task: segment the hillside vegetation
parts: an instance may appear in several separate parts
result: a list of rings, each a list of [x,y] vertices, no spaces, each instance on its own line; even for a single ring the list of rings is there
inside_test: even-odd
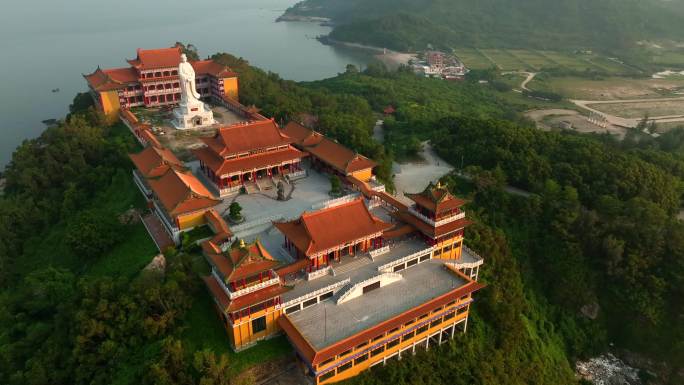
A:
[[[467,46],[479,47],[557,49],[597,48],[615,52],[634,45],[640,39],[678,39],[684,36],[684,25],[680,22],[684,16],[684,3],[680,0],[667,1],[655,0],[483,0],[479,1],[459,0],[306,0],[285,11],[285,16],[320,16],[332,19],[336,26],[330,37],[337,40],[350,41],[405,51],[425,49],[430,44],[437,48],[447,48]]]

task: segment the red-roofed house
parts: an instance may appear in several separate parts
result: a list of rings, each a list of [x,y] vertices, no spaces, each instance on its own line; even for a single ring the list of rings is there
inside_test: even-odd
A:
[[[199,160],[201,168],[223,196],[238,190],[245,182],[254,181],[258,178],[270,178],[276,175],[284,175],[300,170],[300,163],[305,154],[292,146],[293,140],[282,132],[273,120],[264,120],[245,123],[241,123],[221,128],[214,137],[202,138],[206,146],[193,151]]]
[[[127,60],[131,67],[108,69],[97,68],[92,74],[84,75],[89,87],[90,91],[99,109],[112,118],[116,116],[121,108],[160,106],[179,103],[180,97],[180,87],[177,69],[180,62],[181,48],[177,47],[157,49],[138,49],[136,58]],[[210,60],[191,62],[196,73],[196,82],[197,90],[203,98],[230,99],[238,100],[238,84],[237,75],[227,67]]]

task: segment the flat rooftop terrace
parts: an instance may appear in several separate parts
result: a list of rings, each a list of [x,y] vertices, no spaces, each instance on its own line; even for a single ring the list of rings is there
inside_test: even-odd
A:
[[[396,316],[468,283],[467,280],[447,269],[444,265],[444,261],[435,259],[426,261],[401,271],[402,279],[337,305],[333,300],[326,300],[303,310],[287,316],[306,339],[316,350],[320,350],[353,335]]]
[[[426,249],[429,247],[420,239],[416,237],[410,237],[390,244],[389,252],[376,257],[373,259],[366,253],[353,256],[346,256],[342,257],[340,262],[333,262],[332,267],[336,275],[326,275],[316,279],[309,281],[303,278],[287,283],[294,284],[294,288],[287,293],[283,294],[282,299],[284,303],[347,279],[349,277],[351,286],[355,283],[363,281],[379,274],[378,267]]]

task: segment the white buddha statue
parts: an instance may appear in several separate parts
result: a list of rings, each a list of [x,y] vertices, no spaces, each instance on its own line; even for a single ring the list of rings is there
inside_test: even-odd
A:
[[[174,113],[173,125],[179,129],[187,129],[200,128],[210,126],[216,123],[214,119],[212,110],[200,100],[200,95],[196,88],[196,75],[192,64],[188,62],[185,54],[181,54],[178,72],[181,94],[181,100],[177,108],[174,109]]]
[[[199,102],[200,95],[196,89],[196,75],[193,67],[187,60],[187,56],[184,54],[181,55],[181,61],[178,68],[178,72],[180,80],[181,96],[181,102],[185,104],[193,104]]]

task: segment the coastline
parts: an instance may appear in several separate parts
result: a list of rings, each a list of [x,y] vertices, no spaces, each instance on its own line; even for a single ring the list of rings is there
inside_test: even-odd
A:
[[[395,51],[385,48],[358,43],[342,41],[333,39],[328,36],[320,36],[317,38],[322,44],[329,45],[334,45],[349,48],[369,51],[373,53],[374,58],[385,64],[389,69],[395,69],[404,64],[408,64],[411,59],[415,59],[417,57],[415,53],[401,52]]]

